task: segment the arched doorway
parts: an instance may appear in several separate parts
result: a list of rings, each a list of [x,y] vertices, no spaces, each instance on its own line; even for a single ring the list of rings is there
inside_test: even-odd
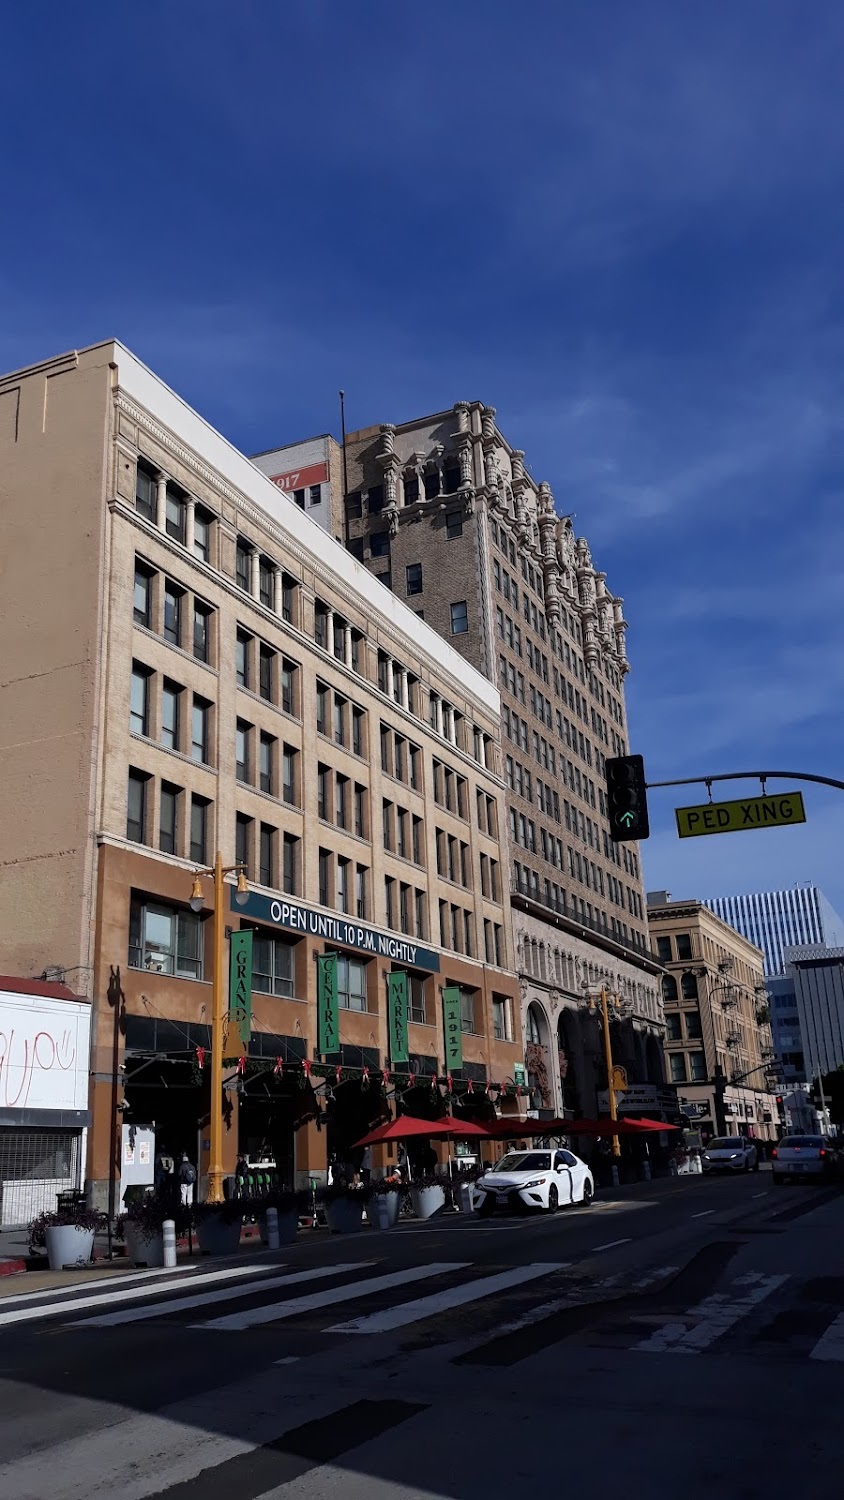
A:
[[[578,1084],[580,1049],[580,1039],[576,1016],[571,1011],[565,1010],[559,1015],[557,1031],[559,1064],[562,1092],[562,1102],[564,1110],[571,1111],[576,1116],[581,1116],[584,1112],[581,1102]]]
[[[550,1033],[547,1017],[542,1006],[536,1001],[529,1003],[526,1016],[525,1033],[526,1042],[525,1056],[531,1107],[537,1109],[553,1109],[554,1096],[552,1067],[550,1053]]]

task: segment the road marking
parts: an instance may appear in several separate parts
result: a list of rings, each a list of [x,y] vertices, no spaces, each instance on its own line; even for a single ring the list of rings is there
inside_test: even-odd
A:
[[[160,1317],[246,1296],[288,1285],[336,1276],[364,1269],[375,1262],[365,1261],[356,1263],[333,1265],[275,1276],[252,1282],[242,1287],[231,1288],[227,1287],[217,1291],[181,1297],[166,1302],[155,1308],[144,1307],[103,1314],[80,1321],[76,1326],[89,1327],[110,1327]]]
[[[193,1265],[183,1264],[173,1268],[159,1268],[127,1274],[118,1271],[111,1274],[62,1288],[54,1287],[8,1296],[0,1297],[0,1309],[4,1310],[9,1307],[23,1304],[32,1305],[55,1297],[59,1292],[69,1297],[75,1292],[87,1292],[94,1288],[109,1286],[123,1287],[129,1284],[145,1281],[152,1285],[152,1278],[159,1278],[157,1285],[161,1287],[161,1278],[176,1276],[180,1278],[183,1273],[193,1273],[199,1270],[199,1263]]]
[[[591,1251],[587,1251],[586,1255],[591,1254],[631,1242],[632,1237],[628,1237],[619,1239],[594,1247]]]
[[[301,1356],[287,1356],[273,1362],[277,1366],[285,1366],[293,1364],[300,1361]]]
[[[770,1190],[764,1190],[766,1191],[759,1192],[752,1194],[752,1198],[757,1199],[768,1195]]]
[[[358,1281],[340,1287],[279,1302],[273,1302],[264,1306],[200,1323],[191,1326],[220,1331],[240,1331],[247,1328],[288,1318],[337,1303],[359,1299],[378,1291],[391,1289],[410,1283],[469,1268],[471,1262],[455,1263],[435,1263]]]
[[[714,1210],[704,1210],[691,1215],[692,1218],[697,1218],[707,1216],[714,1212]]]
[[[844,1362],[844,1313],[840,1313],[833,1321],[811,1351],[809,1357],[814,1360]]]
[[[537,1264],[520,1267],[446,1290],[376,1313],[331,1326],[326,1332],[375,1334],[391,1331],[434,1315],[484,1298],[514,1285],[530,1282],[565,1268],[569,1263]]]
[[[633,1346],[637,1350],[645,1352],[696,1354],[707,1348],[728,1331],[789,1279],[787,1275],[767,1276],[752,1273],[733,1282],[733,1287],[741,1287],[742,1291],[739,1296],[722,1293],[714,1294],[681,1315],[682,1321],[675,1320],[662,1326],[649,1337]],[[697,1320],[689,1327],[689,1320]]]
[[[112,1290],[96,1296],[71,1299],[64,1297],[59,1301],[34,1307],[23,1307],[7,1312],[0,1307],[0,1326],[20,1322],[52,1317],[65,1316],[78,1310],[161,1295],[168,1290],[168,1284],[157,1283],[140,1286],[134,1286],[124,1290]],[[245,1278],[265,1273],[266,1265],[255,1267],[240,1267],[199,1274],[189,1282],[193,1286],[217,1282],[238,1277]]]

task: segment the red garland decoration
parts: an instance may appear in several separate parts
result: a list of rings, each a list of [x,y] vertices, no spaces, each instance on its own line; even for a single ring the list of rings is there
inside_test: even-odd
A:
[[[491,1087],[492,1087],[491,1083],[488,1079],[485,1085],[485,1093],[489,1098],[491,1091]]]
[[[282,1074],[284,1065],[282,1057],[278,1055],[274,1068],[274,1074],[278,1075]]]
[[[369,1070],[368,1066],[364,1065],[362,1072],[361,1087],[362,1091],[368,1090],[370,1085],[369,1078]]]
[[[431,1089],[434,1094],[437,1090],[437,1083],[438,1081],[436,1075],[433,1075],[431,1082]]]
[[[341,1081],[342,1069],[341,1065],[337,1065],[335,1070],[336,1078],[336,1082],[338,1085]]]
[[[241,1076],[245,1075],[246,1065],[246,1056],[242,1056],[238,1059],[237,1068],[237,1073]]]
[[[385,1068],[382,1073],[382,1088],[386,1091],[390,1084],[391,1079],[389,1071],[388,1072]]]
[[[312,1069],[312,1064],[309,1059],[305,1058],[302,1065],[306,1081],[310,1081]]]
[[[474,1093],[473,1082],[471,1077],[468,1082],[467,1093],[470,1095]]]
[[[448,1094],[451,1095],[453,1094],[453,1082],[452,1075],[449,1073],[447,1076],[447,1084]]]
[[[198,1066],[201,1072],[202,1068],[203,1070],[206,1050],[203,1046],[196,1046],[196,1054]]]

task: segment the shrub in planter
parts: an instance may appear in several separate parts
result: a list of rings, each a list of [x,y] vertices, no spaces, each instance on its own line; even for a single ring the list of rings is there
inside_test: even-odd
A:
[[[411,1201],[414,1213],[418,1219],[427,1219],[442,1211],[445,1205],[447,1192],[451,1191],[449,1180],[443,1173],[428,1173],[419,1175],[410,1182]]]
[[[177,1235],[186,1233],[190,1224],[190,1215],[187,1209],[176,1210],[149,1193],[127,1197],[126,1212],[119,1217],[116,1227],[116,1237],[125,1241],[129,1258],[137,1265],[155,1267],[164,1266],[163,1223],[170,1218],[174,1219]]]
[[[398,1220],[401,1206],[401,1198],[404,1186],[400,1178],[385,1177],[377,1180],[372,1184],[372,1197],[366,1211],[374,1228],[385,1229],[394,1227]]]
[[[91,1260],[95,1233],[104,1230],[107,1222],[105,1214],[88,1208],[84,1203],[65,1208],[44,1212],[29,1224],[29,1242],[32,1250],[46,1249],[50,1270],[61,1270],[66,1265],[85,1265]]]
[[[242,1225],[244,1217],[259,1214],[264,1200],[236,1199],[217,1203],[202,1203],[194,1206],[193,1213],[198,1245],[203,1254],[221,1256],[235,1253],[239,1247]]]
[[[348,1184],[341,1182],[325,1188],[321,1194],[319,1201],[324,1207],[329,1231],[333,1233],[352,1233],[361,1230],[363,1209],[371,1197],[371,1190],[362,1184]]]
[[[293,1191],[272,1190],[267,1196],[260,1200],[261,1208],[258,1220],[261,1239],[264,1244],[268,1243],[268,1235],[266,1217],[267,1209],[274,1208],[278,1213],[279,1244],[289,1244],[296,1241],[300,1217],[310,1212],[312,1205],[312,1196],[307,1190]]]

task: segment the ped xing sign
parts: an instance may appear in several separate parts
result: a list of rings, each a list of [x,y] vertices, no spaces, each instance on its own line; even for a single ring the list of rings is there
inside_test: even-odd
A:
[[[694,807],[675,809],[678,834],[682,838],[807,822],[801,792],[785,793],[717,803],[709,803]]]

